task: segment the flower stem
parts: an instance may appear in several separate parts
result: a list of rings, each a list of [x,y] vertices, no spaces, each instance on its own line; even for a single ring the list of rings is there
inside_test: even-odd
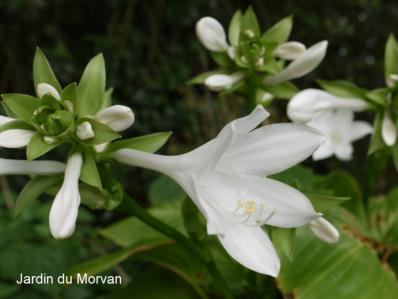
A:
[[[233,298],[225,281],[218,270],[210,254],[203,254],[201,250],[191,242],[191,240],[175,229],[156,218],[151,215],[134,200],[128,194],[124,193],[124,200],[123,200],[128,207],[129,211],[133,213],[137,218],[146,224],[151,227],[174,240],[178,243],[185,247],[188,251],[195,254],[199,259],[206,267],[211,275],[215,284],[220,290],[223,294],[224,298],[229,299]]]

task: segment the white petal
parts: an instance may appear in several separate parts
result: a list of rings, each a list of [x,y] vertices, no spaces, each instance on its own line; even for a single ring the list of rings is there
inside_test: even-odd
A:
[[[223,74],[217,74],[207,77],[204,83],[208,88],[215,91],[219,91],[231,88],[234,84],[241,80],[244,76],[245,75],[241,72],[237,72],[229,75]]]
[[[80,203],[80,197],[78,183],[81,169],[83,161],[80,153],[74,153],[68,160],[66,168],[64,181],[62,186],[55,198],[50,212],[49,219],[50,231],[54,238],[61,239],[69,237],[74,231]]]
[[[338,158],[343,161],[347,161],[352,159],[353,148],[351,144],[349,143],[345,144],[342,144],[336,147],[335,149],[335,153]]]
[[[16,120],[16,119],[8,117],[1,115],[0,116],[0,125],[4,125],[5,124]]]
[[[87,121],[86,121],[82,123],[76,128],[76,133],[77,137],[81,140],[87,140],[93,138],[95,135],[91,123]]]
[[[122,131],[130,127],[134,122],[134,113],[129,107],[120,105],[115,105],[106,108],[96,114],[95,119],[100,122],[106,125],[116,132]]]
[[[325,140],[324,136],[317,131],[307,126],[294,124],[276,124],[262,127],[253,131],[246,135],[236,140],[221,159],[216,168],[221,171],[228,173],[261,175],[262,176],[277,173],[297,164],[309,157]]]
[[[317,89],[305,89],[294,96],[289,102],[287,109],[287,113],[290,119],[295,122],[305,123],[319,116],[319,114],[327,110],[340,109],[348,109],[354,111],[362,111],[368,108],[368,104],[364,101],[360,99],[337,97],[325,91]]]
[[[336,243],[339,239],[339,235],[340,235],[337,229],[329,222],[325,219],[321,217],[317,219],[310,222],[309,226],[311,230],[315,235],[317,237],[321,240],[327,243]]]
[[[320,63],[323,59],[326,53],[327,41],[323,41],[314,45],[307,50],[295,60],[291,62],[288,66],[279,73],[275,75],[269,76],[264,81],[266,85],[274,85],[279,83],[285,81],[301,77],[315,69]]]
[[[216,52],[226,52],[229,46],[226,39],[226,34],[224,29],[222,25],[215,19],[211,17],[202,17],[196,24],[196,33],[198,37],[201,42],[208,50]]]
[[[104,143],[100,144],[94,145],[94,148],[97,153],[99,153],[104,152],[107,147],[109,143]]]
[[[61,99],[60,95],[56,89],[51,85],[46,83],[40,83],[37,85],[37,89],[36,92],[39,98],[42,98],[44,95],[49,94],[55,98],[55,99],[59,100]]]
[[[20,148],[24,147],[28,145],[31,139],[34,134],[34,132],[29,130],[15,129],[9,129],[11,130],[7,130],[0,133],[0,147],[11,148]]]
[[[274,52],[274,56],[286,60],[294,60],[296,59],[303,54],[306,50],[306,49],[305,45],[299,42],[291,41],[279,45],[275,50]]]
[[[258,227],[246,227],[242,225],[235,225],[229,224],[225,226],[229,229],[224,234],[219,236],[219,239],[221,243],[230,256],[247,268],[256,272],[276,277],[278,275],[280,267],[280,262],[272,243],[265,231]]]
[[[65,164],[55,161],[45,161],[47,160],[33,161],[20,160],[6,159],[0,158],[0,175],[51,175],[63,173],[65,170]]]
[[[334,153],[330,143],[325,143],[318,148],[313,154],[312,157],[314,161],[325,159],[331,157],[333,154]]]
[[[260,224],[266,224],[281,227],[295,227],[307,224],[320,216],[314,210],[311,203],[305,195],[299,191],[283,183],[270,179],[256,176],[242,175],[230,175],[213,172],[199,182],[198,193],[200,197],[221,214],[229,217],[228,221],[247,225],[256,226]],[[238,209],[240,202],[251,201],[255,202],[255,211],[249,216],[242,210]]]
[[[360,139],[365,136],[372,133],[373,132],[373,128],[372,125],[364,121],[355,121],[353,125],[351,135],[352,141],[354,141]]]
[[[397,129],[395,124],[392,120],[390,114],[387,112],[385,112],[383,117],[382,124],[382,135],[383,139],[386,144],[386,145],[391,146],[395,144],[397,136]]]

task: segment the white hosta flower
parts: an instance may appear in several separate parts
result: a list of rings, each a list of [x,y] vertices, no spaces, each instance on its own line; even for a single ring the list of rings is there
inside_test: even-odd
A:
[[[11,122],[16,120],[16,119],[8,117],[1,115],[0,116],[0,126]]]
[[[95,135],[91,123],[87,121],[86,121],[82,123],[76,128],[76,133],[77,137],[81,140],[87,140],[93,138]]]
[[[48,94],[52,96],[56,99],[59,100],[61,99],[60,95],[56,89],[51,85],[47,83],[39,83],[37,86],[36,92],[39,98],[41,98],[45,95]]]
[[[383,117],[382,124],[382,136],[384,141],[386,145],[391,146],[395,144],[396,143],[397,133],[397,128],[390,115],[388,112],[385,112]]]
[[[351,143],[367,135],[372,133],[372,127],[369,123],[362,121],[354,121],[354,116],[352,110],[337,110],[333,111],[327,111],[322,113],[315,119],[306,124],[322,132],[326,138],[326,142],[319,147],[313,154],[313,159],[318,160],[325,159],[335,154],[340,160],[346,161],[351,159],[352,157],[353,148]]]
[[[133,111],[129,107],[120,105],[115,105],[106,108],[99,112],[95,115],[95,119],[100,122],[104,124],[113,130],[117,132],[122,131],[130,127],[134,122],[135,117]]]
[[[236,72],[234,73],[229,75],[225,74],[215,74],[208,77],[206,79],[204,83],[208,88],[214,91],[218,91],[230,89],[232,86],[238,82],[243,79],[244,75],[242,72]]]
[[[301,77],[305,75],[315,69],[325,57],[328,43],[327,41],[322,41],[312,46],[294,60],[285,68],[279,73],[274,75],[271,75],[265,78],[264,83],[267,85],[274,85],[282,82]]]
[[[322,217],[318,218],[318,219],[314,220],[309,223],[309,227],[316,237],[323,241],[327,243],[336,243],[339,239],[340,235],[338,231],[332,224]]]
[[[34,131],[19,129],[9,129],[0,133],[0,147],[9,148],[22,148],[28,145],[35,132]]]
[[[0,175],[51,175],[63,173],[65,169],[65,164],[55,161],[47,161],[45,160],[35,161],[17,160],[0,158]]]
[[[275,50],[273,54],[277,57],[286,60],[294,60],[298,58],[306,51],[306,49],[305,45],[299,42],[294,41],[290,41],[279,45]]]
[[[305,89],[294,96],[289,102],[287,109],[287,116],[293,121],[299,123],[305,123],[318,117],[322,112],[339,109],[347,109],[358,112],[366,109],[369,107],[367,103],[361,99],[337,97],[325,91],[317,89]]]
[[[176,156],[163,156],[127,149],[118,150],[112,155],[116,160],[129,165],[149,168],[163,173],[171,177],[184,189],[207,219],[207,229],[209,234],[216,234],[227,252],[237,261],[248,268],[258,272],[274,276],[278,274],[280,265],[279,260],[266,232],[260,227],[265,224],[281,227],[294,227],[304,225],[320,217],[315,211],[306,196],[297,190],[283,183],[264,177],[284,170],[306,159],[325,140],[318,132],[307,126],[292,124],[276,124],[255,129],[269,114],[259,105],[250,115],[236,120],[226,125],[216,138],[187,154]]]
[[[215,52],[224,52],[228,50],[229,45],[228,45],[225,31],[222,25],[215,19],[211,17],[202,17],[196,24],[196,33],[199,39],[204,46],[209,50]]]
[[[83,160],[80,153],[75,153],[68,159],[66,167],[64,181],[62,186],[55,198],[50,211],[49,220],[50,230],[53,237],[57,239],[61,239],[69,237],[74,231],[78,214],[78,210],[80,203],[80,197],[78,184]]]

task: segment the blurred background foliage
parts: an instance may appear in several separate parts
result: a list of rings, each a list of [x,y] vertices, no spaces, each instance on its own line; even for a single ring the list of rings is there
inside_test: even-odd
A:
[[[113,101],[131,107],[136,114],[136,122],[124,136],[129,137],[160,131],[174,131],[172,138],[162,151],[169,154],[182,153],[213,137],[224,124],[244,111],[244,99],[235,95],[220,99],[204,88],[185,84],[191,77],[212,68],[212,63],[206,51],[195,38],[195,22],[202,16],[213,16],[226,26],[235,11],[252,5],[264,29],[287,15],[294,15],[294,25],[291,40],[297,40],[309,45],[324,39],[329,40],[328,54],[320,67],[306,77],[296,81],[300,88],[316,87],[315,79],[349,79],[369,89],[383,86],[383,59],[385,42],[390,31],[398,35],[398,3],[393,0],[340,0],[328,1],[308,0],[302,1],[292,0],[274,1],[268,0],[236,1],[151,0],[145,1],[100,0],[94,1],[60,0],[2,0],[0,4],[0,92],[24,92],[33,94],[32,63],[35,46],[41,46],[62,83],[77,81],[88,60],[98,52],[103,52],[107,65],[107,82],[114,87]],[[56,273],[66,272],[78,262],[100,255],[113,247],[94,231],[126,215],[125,211],[95,212],[81,209],[78,227],[72,239],[60,242],[50,239],[47,226],[49,200],[45,198],[39,203],[27,209],[20,218],[14,221],[8,212],[13,203],[13,189],[20,191],[26,178],[0,178],[1,196],[0,297],[19,298],[88,298],[111,291],[102,287],[44,288],[27,288],[27,291],[12,289],[13,276],[22,271]],[[386,161],[375,159],[365,165],[366,140],[358,143],[356,151],[361,158],[347,164],[332,160],[316,164],[316,172],[325,174],[334,168],[345,168],[356,175],[366,196],[371,189],[381,190],[394,185],[397,178],[392,167],[383,178],[378,178],[377,166]],[[156,194],[169,191],[175,195],[175,190],[165,190],[170,184],[153,183],[155,173],[123,167],[123,172],[116,173],[132,195],[145,205],[160,201]],[[165,276],[164,269],[152,270],[142,261],[128,261],[128,275],[124,267],[116,266],[116,271],[133,279],[141,272],[140,280],[152,275],[154,284]],[[272,113],[271,121],[286,121],[285,102],[281,101],[271,107]],[[129,298],[130,291],[139,294],[146,292],[135,285],[120,292],[115,298]],[[1,150],[1,157],[23,157],[24,152]],[[269,283],[266,277],[261,278],[261,283],[252,275],[251,281],[265,286]],[[374,170],[372,177],[360,175],[364,168]],[[175,294],[174,298],[193,298],[182,294]],[[155,294],[151,298],[166,298]],[[186,284],[186,280],[172,283]],[[166,289],[171,287],[163,282]]]

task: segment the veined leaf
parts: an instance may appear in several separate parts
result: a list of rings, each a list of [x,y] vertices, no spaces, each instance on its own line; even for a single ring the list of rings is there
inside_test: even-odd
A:
[[[41,49],[37,47],[36,50],[33,63],[33,76],[35,91],[36,89],[38,84],[41,83],[45,83],[49,84],[55,88],[60,94],[62,90],[62,88],[55,75],[52,69],[50,64]]]
[[[386,80],[389,80],[389,76],[392,74],[398,74],[398,44],[396,39],[394,35],[390,34],[386,44],[385,51],[385,58],[384,64],[385,62],[384,68],[385,76]]]
[[[323,89],[332,94],[338,97],[352,98],[363,99],[365,100],[365,96],[367,92],[367,90],[360,87],[351,82],[342,80],[329,81],[325,80],[317,80],[317,82]]]
[[[56,147],[60,145],[60,143],[58,142],[52,144],[48,144],[43,141],[43,137],[40,133],[36,133],[31,139],[27,147],[26,153],[28,161],[29,160],[33,160],[43,155]]]
[[[22,94],[3,94],[2,97],[5,103],[10,110],[21,119],[30,124],[32,124],[32,119],[33,113],[40,105],[40,101],[36,98],[28,95]]]
[[[89,185],[102,189],[101,179],[99,174],[95,160],[92,153],[90,151],[86,151],[84,155],[84,161],[81,169],[80,178],[81,180]]]
[[[155,133],[141,136],[123,140],[117,141],[110,144],[107,150],[109,152],[113,152],[119,149],[125,148],[129,149],[133,149],[146,152],[150,152],[152,153],[156,151],[162,147],[166,143],[170,136],[171,136],[172,132],[158,132],[160,133]]]
[[[292,16],[288,16],[279,21],[275,24],[263,34],[262,39],[268,41],[273,41],[278,43],[279,44],[286,42],[288,39],[292,30],[293,20]]]
[[[235,47],[239,45],[239,40],[242,22],[242,13],[239,9],[238,11],[236,11],[231,20],[229,25],[228,32],[228,36],[229,42],[232,46],[236,46]]]

